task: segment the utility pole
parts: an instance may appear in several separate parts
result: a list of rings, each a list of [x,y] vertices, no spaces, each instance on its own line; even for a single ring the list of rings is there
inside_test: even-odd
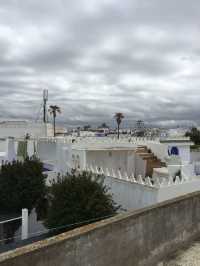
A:
[[[48,99],[48,91],[49,90],[45,89],[43,91],[43,122],[46,123],[47,122],[47,118],[46,120],[47,116],[46,106]]]

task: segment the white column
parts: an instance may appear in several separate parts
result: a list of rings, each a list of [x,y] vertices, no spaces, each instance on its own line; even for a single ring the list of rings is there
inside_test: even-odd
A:
[[[56,144],[56,171],[61,173],[62,171],[62,161],[63,157],[62,159],[63,154],[62,153],[62,149],[64,146],[64,138],[62,137],[57,137],[55,138]]]
[[[10,162],[11,162],[16,159],[15,149],[14,142],[14,138],[7,138],[7,146],[6,157],[7,157],[6,159]]]
[[[28,209],[22,209],[22,224],[21,235],[21,239],[23,240],[28,238]]]
[[[81,170],[86,170],[87,162],[87,157],[86,150],[82,150],[79,154],[80,158],[80,166]]]

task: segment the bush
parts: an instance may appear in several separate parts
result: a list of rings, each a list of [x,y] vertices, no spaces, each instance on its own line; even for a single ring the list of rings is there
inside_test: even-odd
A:
[[[192,128],[190,132],[186,132],[185,136],[190,137],[191,141],[193,141],[195,145],[200,145],[200,131],[196,128]]]
[[[44,199],[46,194],[46,188],[45,183],[46,177],[43,173],[43,164],[38,160],[34,158],[31,159],[27,158],[24,162],[14,161],[14,162],[3,165],[0,173],[0,213],[15,213],[21,211],[22,208],[26,208],[30,211],[40,203],[40,201]]]
[[[85,221],[89,224],[88,220],[95,219],[99,220],[103,217],[114,215],[119,207],[113,202],[112,196],[108,193],[108,189],[103,184],[103,178],[100,176],[95,176],[88,172],[83,172],[79,174],[73,172],[70,174],[68,174],[64,177],[58,179],[58,181],[53,183],[50,189],[49,201],[49,205],[45,224],[49,228],[57,227],[67,225],[78,223]],[[76,225],[69,227],[71,228],[76,227]]]

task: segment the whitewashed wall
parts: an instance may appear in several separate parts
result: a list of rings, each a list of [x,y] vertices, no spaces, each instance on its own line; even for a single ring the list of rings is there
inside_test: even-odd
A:
[[[195,162],[199,161],[200,163],[200,151],[191,151],[190,155],[191,157],[191,162]]]
[[[3,124],[0,124],[0,138],[9,137],[9,136],[12,137],[19,138],[24,137],[27,133],[31,135],[31,137],[41,137],[52,136],[53,131],[52,130],[52,126],[51,124],[35,123],[29,123],[29,122],[21,124],[17,124],[17,122],[13,123]]]
[[[146,177],[146,164],[147,164],[146,160],[144,160],[137,154],[135,154],[135,171],[133,172],[135,176],[136,176],[140,175],[144,177],[145,175]]]
[[[113,198],[116,203],[121,206],[123,210],[133,210],[142,208],[153,204],[156,203],[157,199],[157,189],[130,182],[125,180],[122,180],[111,177],[106,177],[104,181],[105,185],[106,185],[110,188],[109,192],[113,195]]]
[[[151,149],[151,150],[157,157],[158,158],[163,162],[165,162],[165,159],[168,155],[168,149],[169,149],[175,146],[178,148],[179,152],[179,154],[183,163],[189,163],[191,159],[190,158],[190,145],[186,144],[181,144],[177,142],[169,143],[161,143],[153,141],[147,141],[146,143],[147,147]]]
[[[134,173],[135,171],[135,156],[134,151],[122,150],[98,150],[96,151],[87,151],[87,164],[90,165],[98,165],[104,168],[112,169],[117,170],[121,169],[122,172],[128,172],[128,174]]]
[[[0,152],[5,152],[7,149],[7,144],[6,139],[1,139],[0,142]]]
[[[167,200],[177,197],[194,192],[200,190],[200,178],[199,178],[183,183],[179,184],[175,184],[171,186],[166,186],[159,188],[157,198],[157,202],[161,202]]]
[[[146,141],[146,144],[151,150],[155,155],[158,158],[163,162],[165,162],[166,155],[167,157],[168,155],[168,146],[164,144],[157,142],[152,141],[148,141],[147,143]]]
[[[56,145],[58,145],[54,142],[48,142],[44,140],[43,142],[43,140],[39,140],[37,146],[37,151],[39,158],[43,161],[47,160],[51,160],[55,161],[56,159]]]
[[[159,187],[151,187],[146,185],[128,181],[126,180],[110,177],[112,176],[106,176],[104,183],[110,188],[110,192],[113,196],[114,201],[119,205],[121,205],[124,210],[134,210],[146,207],[156,203],[162,202],[168,200],[200,190],[200,178],[195,179],[186,181],[182,183],[176,182],[170,185],[166,184]]]
[[[83,171],[86,167],[87,161],[86,162],[87,152],[84,150],[79,150],[75,149],[74,151],[72,148],[71,159],[71,167],[75,169],[83,169]]]
[[[187,146],[182,145],[184,146],[177,146],[179,150],[179,156],[181,157],[182,161],[182,163],[189,163],[191,159],[190,158],[190,147],[186,145]]]

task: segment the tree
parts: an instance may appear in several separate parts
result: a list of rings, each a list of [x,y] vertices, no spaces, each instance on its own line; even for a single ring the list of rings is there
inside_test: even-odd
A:
[[[101,124],[98,128],[109,128],[109,127],[105,122]]]
[[[27,158],[24,162],[14,161],[12,163],[4,164],[1,169],[0,174],[0,214],[15,213],[21,211],[22,208],[26,208],[30,211],[34,208],[36,208],[45,197],[46,193],[46,187],[45,183],[46,177],[43,173],[43,165],[40,161],[35,158]]]
[[[194,145],[200,145],[200,132],[197,128],[193,127],[190,132],[186,132],[185,136],[188,137],[190,137],[191,141],[192,141],[196,144]]]
[[[145,128],[144,121],[140,120],[137,120],[136,123],[136,136],[139,137],[144,137],[145,133]]]
[[[117,123],[117,126],[118,138],[119,140],[119,128],[123,118],[124,118],[124,117],[123,113],[119,113],[121,112],[117,113],[116,113],[114,117]]]
[[[84,125],[83,128],[84,131],[87,131],[91,129],[91,125],[87,124],[89,125]]]
[[[102,177],[98,176],[94,177],[91,173],[85,171],[78,174],[75,172],[66,175],[65,177],[59,178],[57,182],[52,183],[50,190],[49,202],[49,206],[47,212],[46,222],[45,223],[48,228],[59,227],[59,226],[70,225],[96,219],[99,220],[103,217],[109,216],[115,214],[118,208],[112,200],[112,196],[108,193],[108,189],[103,184]]]
[[[56,119],[57,113],[61,113],[61,111],[60,107],[59,107],[56,105],[51,105],[49,109],[50,114],[53,116],[53,122],[54,136],[55,138],[56,134],[55,121]]]

